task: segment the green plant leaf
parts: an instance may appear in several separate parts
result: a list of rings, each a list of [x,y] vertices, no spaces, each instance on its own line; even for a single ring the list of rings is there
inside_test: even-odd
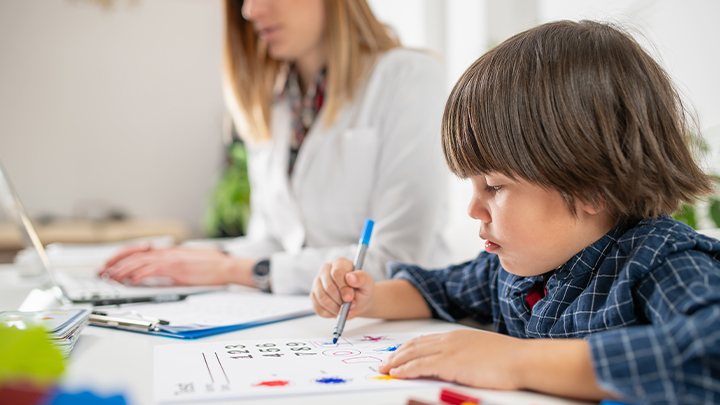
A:
[[[671,216],[675,219],[686,224],[695,229],[697,229],[697,223],[695,213],[695,209],[693,205],[683,204],[678,212],[676,212]]]
[[[718,199],[712,198],[709,201],[710,211],[710,215],[711,219],[715,222],[716,227],[720,228],[720,200]]]
[[[211,237],[226,236],[239,236],[244,234],[250,217],[250,187],[247,169],[247,154],[244,144],[240,142],[234,142],[228,149],[228,163],[221,177],[218,181],[211,195],[211,200],[205,218],[205,226],[206,234]]]

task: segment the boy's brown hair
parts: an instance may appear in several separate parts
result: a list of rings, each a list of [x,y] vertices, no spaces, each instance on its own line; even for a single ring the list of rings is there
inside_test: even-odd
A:
[[[559,191],[573,213],[576,200],[604,207],[622,224],[676,211],[680,204],[713,191],[712,178],[704,173],[694,161],[689,144],[692,135],[687,128],[684,107],[667,74],[629,35],[609,25],[588,21],[577,22],[561,21],[539,26],[512,37],[482,56],[467,70],[452,90],[443,115],[442,140],[445,157],[450,169],[460,177],[496,172]]]

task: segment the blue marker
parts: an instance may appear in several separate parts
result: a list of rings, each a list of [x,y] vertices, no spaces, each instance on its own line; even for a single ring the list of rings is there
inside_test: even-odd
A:
[[[368,247],[374,224],[373,219],[367,218],[361,236],[358,243],[358,250],[353,265],[353,271],[361,269],[366,251]],[[341,308],[341,312],[337,320],[337,323],[334,329],[333,336],[333,344],[336,344],[343,331],[351,303],[349,302],[344,302]]]

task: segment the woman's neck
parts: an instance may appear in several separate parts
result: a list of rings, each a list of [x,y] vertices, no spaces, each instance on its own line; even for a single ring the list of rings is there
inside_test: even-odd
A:
[[[314,80],[316,76],[326,64],[326,60],[327,60],[324,47],[320,46],[310,51],[295,61],[295,66],[298,72],[300,80],[300,85],[303,95],[307,93],[308,87]]]

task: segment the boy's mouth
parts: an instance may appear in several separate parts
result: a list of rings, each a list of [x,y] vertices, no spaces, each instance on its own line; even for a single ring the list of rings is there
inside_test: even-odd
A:
[[[485,248],[486,252],[491,253],[492,253],[497,250],[500,249],[501,246],[489,240],[486,240],[485,244]]]

